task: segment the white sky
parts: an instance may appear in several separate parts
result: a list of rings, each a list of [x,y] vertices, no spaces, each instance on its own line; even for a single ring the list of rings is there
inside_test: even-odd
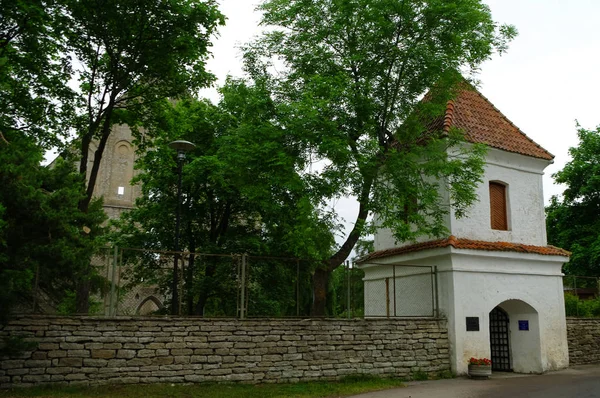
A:
[[[495,22],[514,24],[520,33],[502,57],[497,56],[483,64],[478,78],[481,83],[479,90],[518,127],[531,138],[555,156],[554,164],[548,167],[544,179],[545,201],[552,195],[561,193],[563,188],[554,184],[551,175],[562,168],[568,160],[568,148],[578,144],[575,125],[576,119],[585,128],[595,128],[600,122],[600,31],[598,23],[600,12],[600,0],[483,0],[490,6]],[[258,1],[252,0],[220,0],[221,10],[228,19],[212,49],[213,57],[207,68],[217,75],[221,85],[227,75],[242,76],[240,53],[238,47],[259,33],[258,23],[259,15],[253,11]],[[337,212],[348,221],[352,221],[357,211],[357,206],[352,200],[342,199],[335,204]],[[206,91],[204,95],[216,100],[216,94]]]

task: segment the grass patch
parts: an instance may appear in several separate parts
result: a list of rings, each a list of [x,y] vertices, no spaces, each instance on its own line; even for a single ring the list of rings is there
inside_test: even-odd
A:
[[[157,384],[145,385],[117,385],[85,387],[81,386],[73,387],[45,387],[21,388],[10,390],[0,390],[0,397],[71,397],[75,398],[84,397],[141,397],[145,398],[160,397],[178,398],[197,397],[224,398],[271,398],[340,397],[403,386],[400,379],[384,379],[375,377],[358,375],[359,376],[349,376],[339,381],[286,384],[262,384],[258,385],[238,384],[219,384],[205,383],[186,385]]]
[[[437,374],[436,379],[451,379],[455,377],[455,376],[451,371],[447,370],[443,371],[442,371]]]
[[[421,370],[416,370],[418,371],[414,371],[411,375],[411,379],[415,381],[424,381],[429,379],[428,374],[425,372]]]

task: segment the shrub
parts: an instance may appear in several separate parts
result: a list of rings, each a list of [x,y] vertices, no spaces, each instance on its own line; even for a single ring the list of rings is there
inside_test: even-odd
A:
[[[564,297],[565,299],[565,306],[566,316],[577,317],[600,317],[600,298],[598,298],[587,300],[582,300],[574,294],[569,293],[565,293]]]

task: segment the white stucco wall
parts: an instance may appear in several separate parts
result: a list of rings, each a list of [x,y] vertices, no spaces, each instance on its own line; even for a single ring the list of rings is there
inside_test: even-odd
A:
[[[543,169],[551,163],[546,161],[490,148],[487,155],[484,177],[484,182],[478,186],[477,193],[480,201],[469,210],[467,217],[457,219],[452,211],[450,228],[451,234],[461,238],[490,241],[500,241],[542,246],[547,244],[546,236],[543,191]],[[492,230],[490,220],[490,209],[489,186],[490,181],[497,181],[507,184],[508,231]]]
[[[512,252],[498,252],[475,250],[464,250],[446,247],[386,257],[361,266],[365,271],[365,316],[371,311],[381,311],[380,297],[370,290],[378,286],[369,283],[381,278],[381,273],[387,273],[390,267],[381,264],[425,265],[436,267],[438,312],[448,320],[452,369],[458,374],[466,374],[470,357],[491,357],[489,322],[489,313],[498,305],[509,315],[511,366],[515,372],[536,373],[568,367],[568,353],[561,267],[569,258],[564,257]],[[500,241],[539,246],[547,246],[542,180],[543,171],[551,162],[490,148],[489,147],[483,179],[476,192],[480,201],[469,210],[466,217],[457,220],[452,210],[447,219],[447,228],[456,238],[496,242]],[[503,182],[507,188],[508,231],[492,230],[490,219],[489,186],[490,181]],[[375,236],[375,251],[408,245],[415,242],[396,243],[390,230],[380,229]],[[479,317],[480,331],[466,331],[466,317]],[[422,298],[415,294],[403,298],[403,305],[413,309]],[[519,330],[518,320],[529,321],[529,331]],[[441,192],[441,200],[446,203],[448,199],[447,192]],[[418,241],[430,241],[434,237],[424,237]],[[383,303],[384,312],[386,307],[384,294]]]
[[[539,315],[534,308],[522,301],[518,300],[508,300],[498,305],[509,314],[509,336],[512,368],[514,372],[522,373],[543,372],[543,367],[541,355],[541,348]],[[528,321],[529,330],[519,330],[519,321]]]
[[[568,367],[568,353],[561,267],[568,259],[560,256],[548,256],[510,252],[491,252],[471,250],[459,250],[448,247],[380,259],[376,262],[417,265],[436,265],[438,273],[438,298],[440,314],[448,318],[452,370],[458,374],[467,373],[467,362],[470,357],[490,357],[489,312],[498,305],[507,311],[510,319],[511,359],[513,369],[518,372],[536,373]],[[480,332],[466,332],[466,317],[479,317]],[[530,320],[530,330],[526,332],[518,330],[518,320]],[[367,284],[365,285],[365,316],[369,315],[367,309],[371,307]],[[365,279],[369,278],[378,266],[365,266]]]
[[[500,150],[489,147],[486,157],[486,164],[483,179],[476,192],[480,200],[468,212],[466,217],[457,219],[453,211],[449,215],[446,226],[452,235],[457,237],[478,240],[511,242],[542,246],[547,245],[545,226],[545,219],[543,193],[543,171],[551,162]],[[507,184],[507,202],[509,231],[492,230],[490,222],[489,187],[489,181],[499,181]],[[415,242],[397,243],[389,229],[380,229],[375,235],[375,251],[412,244]],[[448,203],[447,193],[442,192],[441,196],[444,203]],[[432,237],[422,237],[417,241],[424,241],[435,239]]]

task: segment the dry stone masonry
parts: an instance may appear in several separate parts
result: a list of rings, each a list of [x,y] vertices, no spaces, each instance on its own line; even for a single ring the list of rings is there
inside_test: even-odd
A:
[[[24,315],[16,318],[0,331],[0,337],[21,336],[37,343],[37,348],[14,356],[0,358],[0,388],[41,384],[170,383],[223,382],[270,383],[337,379],[350,374],[368,374],[409,379],[416,371],[433,375],[450,370],[446,321],[432,319],[308,320],[236,320],[188,318],[112,318],[39,316]]]
[[[596,364],[600,363],[600,319],[594,318],[567,318],[567,331],[569,351],[569,360],[570,366],[589,364]]]

